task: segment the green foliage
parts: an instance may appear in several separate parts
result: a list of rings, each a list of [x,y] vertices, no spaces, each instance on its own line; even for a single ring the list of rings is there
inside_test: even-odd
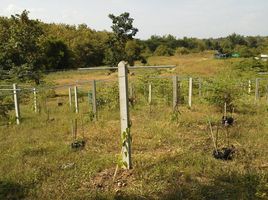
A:
[[[105,85],[102,87],[97,87],[97,95],[98,93],[97,99],[97,103],[98,107],[107,107],[109,111],[110,110],[114,110],[119,108],[119,89],[117,84],[115,83],[110,83],[109,86]]]
[[[68,47],[63,41],[55,39],[47,39],[42,45],[44,53],[44,61],[46,70],[51,70],[56,69],[54,70],[65,69],[70,68],[72,63],[71,62],[71,54],[69,49],[68,48]]]
[[[159,56],[169,56],[173,55],[173,53],[172,49],[168,48],[169,47],[165,45],[161,45],[157,47],[154,53],[154,55]]]
[[[251,58],[249,59],[244,59],[238,63],[234,65],[234,68],[242,72],[250,74],[250,73],[255,72],[253,73],[260,72],[266,72],[268,71],[268,67],[267,62],[264,62],[260,60],[256,60],[256,59]]]
[[[123,60],[128,61],[129,65],[134,65],[134,61],[142,59],[141,55],[140,57],[141,52],[141,48],[136,41],[133,40],[133,38],[139,30],[132,25],[134,20],[133,18],[130,18],[130,14],[126,12],[118,16],[114,16],[113,14],[110,14],[109,17],[112,21],[113,25],[111,27],[113,31],[113,35],[110,35],[110,36],[105,56],[105,63],[111,66],[117,66],[118,63]]]
[[[184,47],[178,47],[177,49],[176,47],[175,54],[176,55],[182,55],[189,54],[190,53],[188,49]]]
[[[224,105],[225,101],[227,105],[227,109],[231,112],[232,108],[236,106],[236,101],[242,96],[243,90],[242,91],[240,84],[239,86],[239,81],[234,75],[232,72],[225,72],[224,74],[212,80],[209,80],[205,83],[209,94],[206,98],[207,101],[212,104],[216,105],[218,108],[223,109]]]
[[[134,19],[132,18],[130,18],[130,14],[126,12],[118,16],[112,15],[114,14],[109,14],[109,18],[111,19],[113,24],[111,27],[116,37],[121,43],[125,44],[128,40],[132,40],[138,31],[138,29],[134,27],[133,28],[133,23]]]
[[[140,60],[141,58],[141,48],[137,42],[138,41],[132,40],[131,40],[126,43],[125,50],[128,62],[129,65],[132,66],[134,65],[134,61],[136,60]]]
[[[2,18],[0,21],[0,26],[4,27],[0,33],[0,63],[1,69],[6,70],[11,70],[10,76],[14,79],[22,81],[33,80],[38,85],[41,77],[40,71],[42,70],[41,53],[39,45],[39,40],[43,33],[40,23],[36,20],[30,20],[27,11],[24,11],[20,14],[12,15],[10,19]]]
[[[2,122],[7,121],[8,117],[8,111],[12,108],[10,108],[11,106],[10,105],[6,105],[6,104],[5,100],[3,96],[0,96],[0,124],[2,124]]]

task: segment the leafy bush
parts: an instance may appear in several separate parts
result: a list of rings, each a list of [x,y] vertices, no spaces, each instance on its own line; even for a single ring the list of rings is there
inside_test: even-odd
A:
[[[190,52],[187,48],[183,47],[178,47],[177,49],[176,47],[175,54],[176,55],[183,55],[191,53]]]
[[[173,50],[169,48],[165,45],[159,45],[156,49],[154,53],[154,55],[159,56],[169,56],[173,55]]]
[[[119,88],[117,83],[110,83],[109,86],[98,86],[97,89],[97,101],[98,107],[103,107],[107,106],[109,110],[111,110],[119,108]]]
[[[231,111],[233,107],[237,106],[236,105],[236,101],[241,97],[243,91],[242,90],[237,79],[234,78],[233,74],[230,74],[226,73],[216,79],[210,80],[207,81],[208,90],[209,94],[206,98],[207,101],[219,107],[219,108],[223,108],[225,101],[227,105],[227,110]]]
[[[250,58],[252,59],[245,59],[240,62],[234,66],[235,68],[236,69],[237,69],[243,72],[264,72],[268,70],[268,66],[267,63],[263,62],[264,61],[257,60]]]

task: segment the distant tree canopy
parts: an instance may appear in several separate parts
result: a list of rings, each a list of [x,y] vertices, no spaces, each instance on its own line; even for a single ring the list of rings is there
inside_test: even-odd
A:
[[[49,24],[36,20],[30,19],[28,15],[29,11],[24,11],[20,14],[16,14],[9,17],[0,17],[0,79],[22,81],[32,81],[38,84],[42,76],[42,72],[46,70],[49,71],[82,67],[106,65],[115,66],[122,60],[126,60],[132,66],[136,60],[140,60],[146,64],[146,58],[150,56],[166,56],[179,55],[208,50],[214,50],[219,52],[228,54],[237,53],[246,58],[256,56],[262,53],[268,53],[268,37],[254,36],[244,36],[234,33],[224,38],[216,38],[202,39],[183,37],[185,38],[177,38],[171,35],[159,36],[154,35],[146,40],[139,40],[134,38],[138,31],[133,25],[134,20],[127,11],[118,16],[111,14],[108,16],[112,21],[112,32],[102,31],[96,31],[90,28],[85,24],[76,25],[58,24]],[[254,69],[259,68],[254,65]]]

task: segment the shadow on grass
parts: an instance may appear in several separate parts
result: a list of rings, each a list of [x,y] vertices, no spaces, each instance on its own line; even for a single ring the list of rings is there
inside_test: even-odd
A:
[[[17,183],[2,181],[0,181],[0,199],[11,200],[15,200],[24,199],[26,196],[26,189],[21,185]]]
[[[173,182],[168,190],[159,198],[162,199],[176,200],[179,199],[197,199],[212,200],[241,199],[250,199],[254,200],[259,199],[263,199],[267,198],[266,194],[267,190],[265,183],[261,176],[255,173],[250,173],[242,174],[233,172],[231,173],[223,173],[213,178],[209,181],[202,181],[202,178],[196,178],[190,179],[184,182],[179,183]]]

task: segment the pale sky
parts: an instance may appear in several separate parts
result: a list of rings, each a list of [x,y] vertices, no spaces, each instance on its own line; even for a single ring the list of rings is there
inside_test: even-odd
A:
[[[179,38],[186,36],[191,37],[205,38],[226,36],[235,32],[244,35],[254,35],[268,36],[268,0],[94,0],[14,0],[0,0],[0,16],[10,16],[11,14],[20,13],[25,9],[30,11],[30,17],[39,19],[45,22],[51,22],[72,24],[80,24],[85,23],[91,28],[97,30],[106,30],[110,31],[111,21],[108,17],[110,13],[118,15],[124,12],[129,12],[134,21],[134,26],[138,28],[139,32],[135,38],[147,39],[152,35],[162,35],[171,34]]]

